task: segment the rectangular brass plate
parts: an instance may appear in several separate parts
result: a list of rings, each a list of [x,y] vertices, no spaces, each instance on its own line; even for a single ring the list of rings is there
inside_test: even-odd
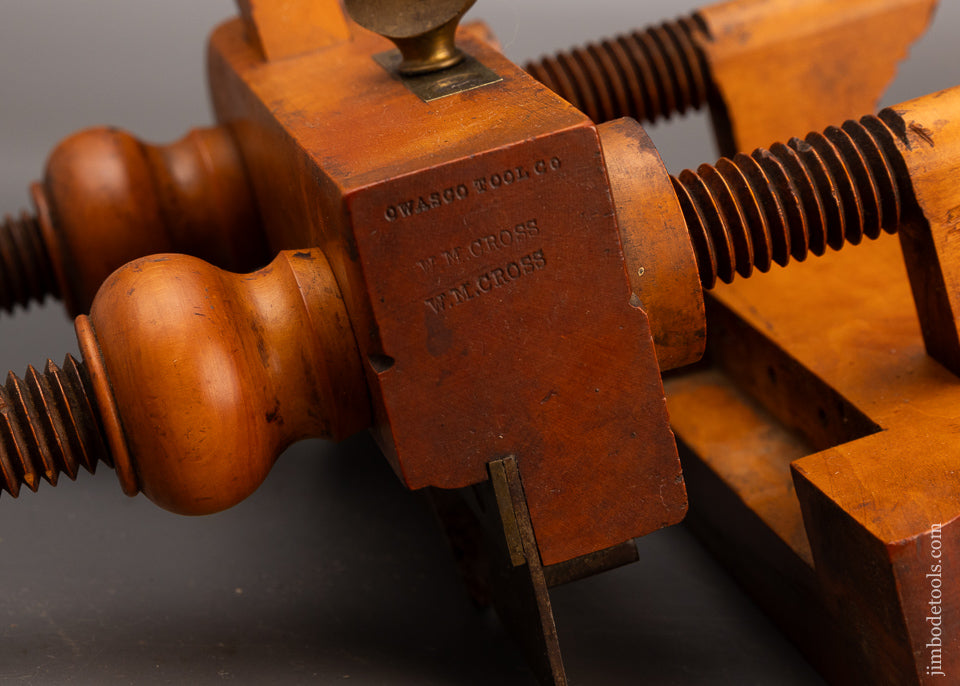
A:
[[[398,78],[406,87],[423,101],[428,102],[485,86],[502,81],[503,78],[468,54],[459,65],[437,72],[414,76],[400,75],[397,69],[402,59],[399,50],[392,50],[374,55],[373,59],[392,75]]]

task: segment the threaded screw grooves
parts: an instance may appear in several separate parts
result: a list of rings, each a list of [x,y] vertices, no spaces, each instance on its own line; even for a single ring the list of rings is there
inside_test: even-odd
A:
[[[42,375],[30,366],[23,381],[10,372],[5,386],[0,387],[0,486],[16,498],[23,484],[35,491],[41,478],[55,486],[61,472],[75,480],[80,464],[92,474],[100,460],[112,466],[93,399],[89,380],[84,366],[68,354],[61,370],[49,360]]]
[[[673,114],[701,107],[707,100],[711,80],[705,59],[697,44],[697,37],[706,36],[705,27],[693,16],[557,54],[526,65],[525,69],[532,76],[599,123],[628,115],[640,121],[654,121],[659,117],[668,118]]]
[[[718,279],[730,283],[736,274],[747,277],[755,268],[765,273],[774,262],[784,267],[792,257],[800,262],[811,252],[821,256],[828,246],[836,250],[846,243],[858,244],[864,236],[876,239],[881,229],[894,234],[899,226],[905,200],[913,195],[901,154],[894,143],[895,133],[881,118],[870,116],[805,137],[754,151],[751,155],[739,154],[732,159],[722,159],[714,166],[702,165],[696,173],[686,170],[672,180],[687,223],[704,288],[712,288]]]
[[[27,306],[32,299],[41,302],[47,294],[59,296],[57,285],[50,257],[41,236],[37,220],[25,212],[18,217],[5,216],[0,228],[0,308],[11,313],[16,305]]]

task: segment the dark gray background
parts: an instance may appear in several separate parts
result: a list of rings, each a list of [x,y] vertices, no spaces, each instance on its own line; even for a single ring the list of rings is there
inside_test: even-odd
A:
[[[531,684],[533,679],[491,615],[474,611],[461,588],[440,536],[419,498],[404,491],[366,437],[338,445],[310,441],[289,449],[259,492],[229,512],[207,518],[181,518],[159,510],[144,498],[126,499],[109,469],[14,499],[0,496],[0,682],[26,684],[194,683]],[[211,26],[234,13],[230,0],[146,2],[139,0],[0,0],[0,212],[13,212],[27,204],[26,184],[38,176],[48,151],[66,134],[89,125],[118,124],[151,141],[169,141],[210,120],[203,80],[203,45]],[[641,563],[554,591],[556,617],[572,683],[578,684],[818,684],[822,681],[680,526],[639,540]],[[487,19],[516,61],[689,11],[694,2],[596,0],[592,2],[481,0],[470,16]],[[960,23],[960,2],[944,0],[931,30],[902,67],[884,102],[891,103],[960,83],[956,38]],[[0,363],[21,375],[27,365],[76,350],[71,326],[58,304],[0,318]],[[672,171],[715,158],[705,115],[696,115],[650,130]]]

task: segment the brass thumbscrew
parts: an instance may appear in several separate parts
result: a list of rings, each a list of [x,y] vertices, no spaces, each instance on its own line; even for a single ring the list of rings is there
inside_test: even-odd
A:
[[[421,0],[417,3],[404,0],[345,0],[345,7],[355,21],[362,26],[388,38],[396,44],[404,58],[398,68],[403,75],[419,75],[442,70],[454,66],[463,60],[463,53],[455,46],[455,33],[460,20],[477,0]]]

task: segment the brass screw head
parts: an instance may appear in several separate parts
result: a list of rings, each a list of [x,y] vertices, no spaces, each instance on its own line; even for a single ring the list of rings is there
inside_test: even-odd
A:
[[[398,70],[405,75],[418,75],[446,69],[462,62],[463,54],[455,45],[455,33],[460,20],[477,0],[345,0],[346,9],[358,24],[391,40],[398,46],[403,58]]]

